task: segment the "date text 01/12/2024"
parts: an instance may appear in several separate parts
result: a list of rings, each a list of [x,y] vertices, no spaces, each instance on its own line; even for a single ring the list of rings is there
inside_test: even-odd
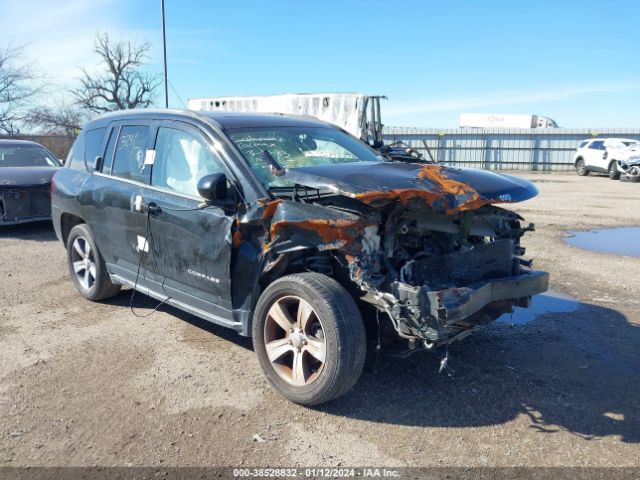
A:
[[[372,468],[268,468],[250,469],[246,468],[233,470],[234,478],[278,477],[286,477],[293,478],[297,477],[304,478],[353,478],[357,477],[370,478],[395,478],[401,476],[399,471],[392,469],[370,467]]]

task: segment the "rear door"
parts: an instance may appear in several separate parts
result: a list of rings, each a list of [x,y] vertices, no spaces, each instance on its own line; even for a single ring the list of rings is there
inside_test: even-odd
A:
[[[133,283],[144,275],[144,241],[146,237],[146,217],[139,207],[143,188],[148,183],[150,175],[150,165],[145,164],[145,155],[153,136],[153,124],[149,122],[130,121],[114,123],[110,129],[100,171],[94,173],[84,191],[92,197],[83,202],[89,210],[85,216],[107,263],[108,271]]]
[[[205,175],[221,172],[229,175],[209,139],[195,127],[183,122],[168,122],[159,122],[154,145],[155,154],[149,187],[143,191],[144,205],[151,205],[154,212],[149,218],[149,240],[150,252],[147,264],[146,281],[150,287],[172,298],[227,320],[232,318],[230,266],[231,268],[232,229],[236,216],[221,205],[212,204],[203,209],[203,200],[197,193],[197,181]]]

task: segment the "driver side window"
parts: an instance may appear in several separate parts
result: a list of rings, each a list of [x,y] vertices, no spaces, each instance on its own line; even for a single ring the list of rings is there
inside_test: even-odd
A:
[[[212,146],[206,140],[184,130],[165,127],[159,127],[155,148],[156,152],[151,177],[151,185],[175,191],[179,193],[198,197],[197,182],[206,175],[223,172],[218,160],[212,150]]]

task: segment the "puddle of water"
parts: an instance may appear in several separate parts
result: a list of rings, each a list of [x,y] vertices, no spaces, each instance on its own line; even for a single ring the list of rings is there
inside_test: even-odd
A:
[[[572,236],[564,238],[568,244],[576,247],[601,253],[606,253],[618,255],[640,257],[640,227],[620,227],[618,228],[597,229],[586,231],[575,231],[569,232]]]
[[[544,293],[536,295],[532,297],[531,307],[527,308],[515,307],[512,314],[504,314],[496,320],[501,323],[522,325],[527,324],[535,320],[537,316],[547,313],[560,313],[573,312],[579,308],[579,302],[574,298],[556,291],[550,290]]]

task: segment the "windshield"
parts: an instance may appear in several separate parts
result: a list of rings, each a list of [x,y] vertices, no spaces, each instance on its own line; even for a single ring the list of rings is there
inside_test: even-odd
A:
[[[27,146],[0,146],[0,167],[59,167],[61,163],[49,152],[42,147],[29,145]]]
[[[266,127],[258,128],[229,129],[228,135],[247,161],[251,169],[266,188],[292,186],[292,183],[274,175],[271,170],[269,163],[265,161],[265,151],[284,169],[298,167],[369,161],[373,162],[381,160],[374,151],[357,139],[337,129],[328,127]]]

